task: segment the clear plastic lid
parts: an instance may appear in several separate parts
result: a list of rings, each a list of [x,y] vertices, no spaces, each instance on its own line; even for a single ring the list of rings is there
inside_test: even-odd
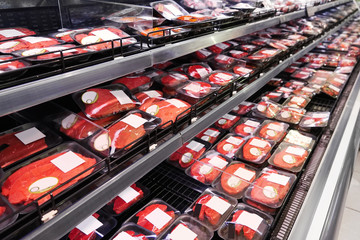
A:
[[[206,79],[206,81],[216,85],[224,86],[236,80],[239,76],[236,74],[229,72],[225,71],[221,71],[217,70],[218,71],[213,71]]]
[[[251,68],[243,64],[239,64],[241,65],[236,65],[232,70],[241,77],[248,77],[255,71],[254,68]]]
[[[232,128],[231,131],[232,132],[240,136],[245,137],[251,136],[255,134],[256,130],[260,127],[262,120],[257,119],[253,118],[241,118],[237,125]]]
[[[238,59],[244,58],[244,57],[248,56],[249,53],[245,52],[246,51],[236,50],[231,50],[226,54],[228,54],[232,57]]]
[[[306,111],[305,109],[294,108],[290,107],[283,107],[279,113],[277,114],[276,119],[281,121],[293,124],[298,124],[304,115],[305,115]]]
[[[37,36],[29,36],[18,39],[1,42],[0,43],[0,52],[4,54],[9,53],[20,50],[26,50],[30,49],[47,47],[55,45],[61,44],[61,42],[53,38]]]
[[[259,102],[253,110],[253,113],[257,116],[259,116],[269,118],[275,118],[275,117],[280,111],[282,107],[282,106],[276,103],[269,100],[263,100]]]
[[[186,15],[190,14],[189,13],[174,1],[170,0],[163,0],[165,1],[161,1],[151,2],[150,4],[155,10],[165,18],[169,20],[171,20],[175,19],[180,16]]]
[[[210,50],[210,51],[216,54],[219,54],[227,50],[232,47],[232,44],[230,43],[224,42],[220,42],[222,43],[218,43],[207,48]]]
[[[280,92],[283,93],[283,98],[288,98],[294,90],[290,88],[279,86],[281,87],[276,88],[275,90],[276,92]]]
[[[325,127],[329,124],[328,123],[330,116],[330,112],[308,112],[303,118],[299,125],[303,128],[323,127]]]
[[[219,129],[214,127],[210,127],[205,129],[197,135],[195,136],[198,138],[204,141],[206,141],[212,144],[213,144],[224,135],[225,131],[223,129]]]
[[[215,69],[220,70],[227,71],[233,67],[233,66],[238,64],[242,64],[243,61],[233,58],[224,54],[219,54],[209,60],[210,65]]]
[[[338,87],[331,84],[327,82],[328,83],[326,83],[321,87],[321,91],[327,95],[333,98],[338,98],[341,92],[343,87]]]
[[[178,87],[182,85],[189,80],[189,78],[186,74],[178,72],[170,72],[163,74],[158,77],[155,78],[156,83],[157,82],[165,87],[175,89]]]
[[[256,164],[261,164],[267,160],[270,156],[270,153],[275,143],[274,141],[264,139],[257,137],[250,137],[240,150],[236,153],[236,157],[237,157],[244,161]]]
[[[282,50],[278,49],[264,48],[248,56],[247,58],[251,60],[259,61],[264,62],[269,60],[269,59],[274,57],[282,52]]]
[[[246,140],[242,137],[235,134],[227,134],[226,136],[213,147],[213,149],[222,154],[230,158],[232,158],[236,155],[235,154],[241,147],[245,142]]]
[[[204,100],[207,96],[209,96],[213,93],[218,89],[220,88],[219,86],[211,84],[207,82],[201,81],[189,81],[177,89],[176,90],[178,93],[178,98],[182,99],[189,103],[194,104]]]
[[[189,76],[197,80],[206,78],[212,71],[211,67],[208,64],[204,63],[193,63],[189,64],[186,64],[182,65],[182,67],[185,73]]]
[[[308,98],[305,96],[299,96],[291,95],[283,104],[283,106],[298,108],[305,108],[310,101],[310,98]]]
[[[254,106],[255,108],[255,103],[249,102],[248,101],[244,101],[233,109],[232,112],[236,114],[242,116],[240,115],[245,115],[251,111]]]
[[[122,226],[110,239],[115,240],[125,240],[123,239],[135,240],[139,239],[144,240],[154,240],[156,239],[156,235],[152,232],[136,224],[132,223],[127,223]]]
[[[270,100],[274,102],[278,102],[282,99],[283,93],[279,92],[267,92],[265,93],[260,97],[264,100]]]
[[[152,78],[146,75],[147,74],[144,74],[140,75],[131,75],[122,77],[115,80],[111,83],[118,84],[122,84],[126,86],[132,93],[136,93],[141,91],[145,91],[149,89],[152,86],[153,82]]]
[[[229,129],[237,123],[240,119],[240,117],[236,115],[230,114],[229,113],[222,116],[222,117],[215,122],[215,126],[225,130],[227,130]]]

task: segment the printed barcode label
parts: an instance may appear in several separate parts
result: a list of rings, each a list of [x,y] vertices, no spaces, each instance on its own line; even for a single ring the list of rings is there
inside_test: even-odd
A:
[[[216,196],[214,196],[204,205],[212,209],[217,212],[221,215],[222,215],[230,208],[231,204],[224,200],[223,200]]]
[[[178,108],[179,108],[187,107],[187,105],[183,102],[177,99],[170,99],[165,101],[167,101],[167,102],[173,105]]]
[[[112,40],[117,39],[118,39],[121,37],[112,32],[106,29],[103,29],[105,30],[101,30],[93,31],[90,33],[100,38],[104,41]]]
[[[336,87],[333,85],[329,85],[329,89],[330,87],[331,89],[337,91],[335,92],[340,92],[340,89]]]
[[[205,145],[195,141],[191,141],[190,143],[186,145],[186,148],[190,149],[196,152],[199,152],[204,146]]]
[[[259,126],[260,124],[260,123],[255,121],[249,120],[247,120],[244,124],[255,128]]]
[[[268,181],[278,184],[285,186],[289,181],[290,179],[290,177],[286,176],[273,173],[271,173],[267,178]]]
[[[110,91],[111,94],[118,100],[120,104],[130,104],[134,102],[130,99],[130,98],[124,91],[120,90],[116,90],[114,91]]]
[[[88,235],[94,231],[99,228],[103,225],[98,219],[93,216],[91,216],[87,218],[82,222],[78,225],[75,227],[86,235]]]
[[[217,137],[220,133],[219,131],[216,131],[209,129],[205,131],[204,134],[205,135],[213,137]]]
[[[35,127],[31,127],[33,128],[30,128],[21,132],[15,134],[15,135],[22,143],[26,145],[41,139],[47,137],[42,132]]]
[[[2,35],[7,38],[17,37],[27,35],[23,33],[22,32],[15,29],[6,29],[4,30],[0,30],[0,35]]]
[[[134,114],[130,114],[130,115],[121,120],[123,122],[133,127],[134,128],[138,128],[143,125],[143,124],[147,122],[147,120]]]
[[[184,88],[184,89],[190,91],[196,92],[200,92],[201,90],[201,85],[196,83],[191,83]]]
[[[235,119],[236,117],[236,116],[228,114],[226,114],[222,117],[231,121]]]
[[[304,98],[295,96],[296,97],[292,97],[291,101],[295,102],[299,104],[301,104],[305,102],[305,99]]]
[[[68,151],[68,152],[50,161],[53,164],[63,172],[66,173],[74,169],[84,163],[85,163],[85,160],[80,157],[73,152],[72,151]]]
[[[264,148],[268,145],[268,142],[262,140],[256,139],[252,139],[250,143],[250,145],[257,147]]]
[[[32,44],[45,41],[49,41],[51,40],[50,38],[42,37],[25,37],[21,39],[25,41],[26,41]]]
[[[222,169],[226,167],[228,163],[227,161],[217,156],[215,156],[211,158],[208,163],[218,168]]]
[[[171,221],[171,217],[166,213],[162,210],[158,208],[157,208],[154,210],[145,217],[146,221],[147,220],[156,227],[156,228],[161,229],[168,223]]]
[[[128,187],[119,194],[117,195],[127,203],[131,202],[132,201],[140,195],[140,193],[134,189],[130,186],[131,187]]]
[[[263,220],[264,219],[255,214],[244,211],[243,211],[238,218],[237,217],[236,223],[250,228],[251,229],[255,231],[257,231],[259,227]]]
[[[283,126],[281,125],[270,123],[272,124],[269,124],[267,128],[275,131],[279,132],[283,131]]]
[[[234,176],[235,175],[247,181],[250,181],[255,175],[255,173],[246,169],[245,169],[241,167],[240,167],[234,172]]]
[[[285,152],[288,153],[295,155],[300,156],[304,155],[306,150],[298,147],[291,147],[291,146],[287,148]]]
[[[234,137],[230,136],[232,137],[228,137],[230,138],[226,139],[226,142],[228,142],[237,146],[243,143],[244,141],[245,140]]]

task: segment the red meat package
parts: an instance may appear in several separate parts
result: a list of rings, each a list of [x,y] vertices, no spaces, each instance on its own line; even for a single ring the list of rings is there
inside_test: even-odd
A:
[[[229,129],[236,124],[237,121],[240,120],[240,117],[235,115],[229,114],[225,114],[225,115],[220,118],[220,119],[215,122],[215,126],[216,126],[222,129],[227,130]]]
[[[281,121],[294,124],[298,124],[304,115],[305,115],[306,111],[305,109],[294,108],[290,107],[283,107],[276,117],[276,119]]]
[[[209,188],[203,192],[203,194],[184,212],[196,218],[213,230],[217,230],[226,219],[229,215],[235,206],[237,202],[237,200],[231,197],[229,197],[213,189]]]
[[[231,57],[239,59],[243,58],[247,56],[248,56],[249,53],[243,51],[237,50],[231,50],[230,52],[229,50],[229,55],[230,53]]]
[[[35,35],[37,34],[33,31],[29,29],[20,27],[15,27],[13,28],[6,28],[0,29],[0,41],[3,41],[28,36]]]
[[[303,128],[321,127],[325,127],[329,124],[328,123],[330,116],[330,112],[308,112],[303,118],[299,125]]]
[[[233,69],[234,73],[235,73],[242,77],[247,77],[254,72],[254,69],[241,65],[237,66],[236,65]]]
[[[134,109],[137,106],[141,104],[131,93],[128,88],[121,84],[113,84],[111,85],[105,86],[97,88],[91,88],[84,91],[81,91],[73,94],[73,99],[88,118],[93,119],[99,119],[111,116],[116,114],[122,112]]]
[[[276,87],[279,87],[281,84],[282,86],[283,80],[279,78],[274,78],[270,80],[267,84],[268,85]]]
[[[1,169],[8,166],[45,149],[49,148],[58,144],[61,142],[61,138],[44,126],[36,123],[28,123],[0,133],[0,163]]]
[[[189,77],[186,75],[182,73],[176,72],[168,72],[154,79],[158,82],[158,83],[168,88],[172,88],[172,89],[176,88],[182,84],[189,80]]]
[[[229,72],[221,71],[214,71],[207,77],[207,81],[208,81],[213,84],[217,85],[224,86],[234,81],[238,78],[238,75]]]
[[[240,49],[246,52],[253,52],[259,49],[259,46],[247,44],[243,44],[245,45],[240,45],[239,48]]]
[[[282,204],[284,200],[296,178],[295,174],[291,174],[283,171],[266,168],[264,168],[260,174],[260,176],[254,183],[245,193],[245,198],[274,209],[279,208]]]
[[[158,90],[149,90],[147,91],[143,91],[135,94],[135,97],[143,104],[147,101],[154,101],[158,99],[162,99],[164,93]]]
[[[283,93],[279,92],[267,92],[265,93],[260,97],[264,100],[270,100],[274,102],[278,102],[282,99]]]
[[[305,108],[310,101],[310,99],[304,96],[299,96],[291,95],[283,104],[283,106],[298,108]]]
[[[287,88],[296,89],[297,89],[304,86],[305,84],[305,82],[293,80],[289,80],[291,81],[286,82],[283,86]]]
[[[13,60],[12,61],[13,57],[9,55],[4,55],[0,56],[0,76],[3,74],[5,74],[13,71],[27,67],[29,64],[23,61],[19,60]]]
[[[276,92],[280,92],[283,93],[283,98],[288,98],[294,90],[290,88],[284,87],[279,87],[275,89]]]
[[[182,66],[186,74],[195,79],[202,79],[209,75],[212,71],[211,67],[208,64],[204,63],[194,63],[192,64],[185,64]]]
[[[201,49],[199,50],[194,53],[195,57],[201,61],[203,61],[213,56],[213,53],[210,51],[206,49]]]
[[[125,239],[134,240],[132,239],[139,240],[153,240],[157,237],[152,232],[136,224],[131,222],[132,223],[127,223],[122,226],[114,235],[111,239],[114,240],[127,240]]]
[[[241,162],[233,161],[222,173],[220,178],[219,178],[211,185],[215,188],[221,192],[223,192],[237,199],[241,199],[245,191],[251,184],[255,180],[257,173],[255,169]]]
[[[168,162],[177,167],[181,169],[184,169],[190,166],[197,160],[205,153],[205,151],[209,149],[211,145],[207,142],[203,142],[202,140],[191,140],[183,145],[182,147],[177,150],[169,157]]]
[[[86,47],[88,48],[97,51],[105,49],[109,49],[128,45],[136,43],[137,41],[135,38],[129,37],[129,35],[123,31],[117,28],[113,27],[103,27],[99,28],[95,28],[91,30],[88,30],[80,32],[76,32],[71,35],[74,40],[80,44],[85,45],[94,44]]]
[[[312,149],[315,143],[316,137],[308,133],[302,132],[295,130],[290,130],[284,139],[283,142],[285,142],[298,145],[303,147],[306,149]]]
[[[69,187],[70,187],[89,175],[99,166],[95,167],[93,166],[101,160],[98,157],[88,151],[76,143],[64,143],[55,148],[52,149],[31,159],[23,164],[13,169],[6,174],[6,178],[2,185],[2,195],[6,197],[11,204],[19,206],[27,205],[41,197],[37,202],[41,205],[51,198],[49,195],[44,197],[43,196],[56,187],[60,187],[51,193],[53,196],[57,195]],[[66,182],[71,179],[71,181]]]
[[[245,161],[257,164],[261,164],[267,160],[270,156],[270,152],[274,144],[274,142],[270,140],[263,139],[258,137],[252,137],[247,140],[247,141],[243,146],[241,150],[236,154],[238,158],[239,158]]]
[[[73,38],[70,35],[74,33],[84,31],[90,29],[83,28],[85,29],[80,29],[68,30],[63,32],[59,32],[51,34],[49,35],[63,41],[67,43],[73,43],[75,42]]]
[[[145,206],[126,221],[127,224],[129,222],[134,223],[154,233],[158,236],[160,234],[179,216],[180,212],[163,201],[159,199],[154,199]]]
[[[177,89],[176,90],[178,94],[178,98],[182,99],[189,103],[194,104],[195,104],[201,101],[206,101],[206,97],[215,92],[219,87],[215,85],[211,85],[210,83],[201,81],[189,81],[182,86]]]
[[[57,40],[52,38],[44,37],[36,37],[31,36],[27,37],[24,37],[19,39],[2,42],[0,44],[0,52],[3,53],[11,53],[15,51],[22,50],[32,49],[37,48],[42,48],[60,44],[61,43]]]
[[[248,55],[248,59],[258,61],[265,61],[271,58],[272,58],[282,52],[278,49],[272,49],[264,48],[254,53],[249,56]]]
[[[216,54],[219,54],[226,50],[232,46],[231,44],[226,42],[221,42],[223,43],[220,43],[213,45],[207,48],[210,50],[210,51]]]
[[[286,134],[286,132],[289,126],[288,124],[275,121],[265,120],[259,128],[256,133],[256,136],[277,142],[281,141]]]
[[[151,78],[145,75],[141,75],[137,76],[127,76],[119,78],[113,81],[112,83],[117,84],[122,84],[126,86],[131,92],[136,93],[142,91],[148,90],[151,87],[153,82]]]
[[[321,91],[331,97],[336,98],[339,96],[342,89],[342,88],[337,87],[329,83],[326,83],[322,86]]]
[[[221,70],[225,70],[225,71],[229,69],[235,64],[240,60],[238,60],[236,59],[223,54],[220,54],[216,56],[211,60],[210,59],[210,64],[212,65],[214,69]]]
[[[257,115],[268,118],[275,118],[275,117],[280,111],[282,107],[278,104],[269,100],[263,100],[258,103],[254,109],[255,116],[256,115]]]
[[[214,148],[214,150],[230,158],[232,158],[236,155],[235,154],[241,147],[245,142],[245,139],[241,137],[234,134],[227,134]]]
[[[264,239],[267,235],[270,229],[272,223],[274,219],[269,215],[257,209],[247,205],[240,203],[236,207],[230,216],[220,228],[218,231],[219,236],[224,239],[232,240],[241,239],[251,240],[260,239]]]
[[[254,106],[255,108],[255,103],[252,103],[250,102],[245,101],[243,102],[232,110],[232,112],[236,114],[242,116],[240,115],[245,115],[251,111]]]
[[[200,159],[195,161],[193,165],[192,165],[186,170],[186,174],[187,174],[193,178],[205,184],[210,185],[221,173],[226,167],[229,164],[230,160],[228,159],[223,155],[215,151],[209,151]]]
[[[296,95],[297,96],[304,96],[308,98],[310,98],[317,94],[319,91],[319,89],[315,88],[312,87],[310,83],[309,85],[299,88],[293,91],[292,94]]]
[[[241,118],[240,122],[230,131],[238,135],[243,137],[247,137],[255,134],[256,130],[257,130],[261,123],[261,121],[256,119],[246,118]]]
[[[153,101],[148,101],[143,104],[139,109],[161,119],[161,128],[164,128],[174,123],[178,119],[184,116],[188,113],[191,106],[190,104],[184,101],[174,98],[166,100],[167,99],[159,100],[157,99]]]
[[[304,148],[303,147],[288,143],[282,143],[280,144],[271,157],[268,161],[270,164],[278,168],[279,168],[293,172],[297,172],[301,171],[302,167],[305,163],[305,162],[309,155],[309,151]]]
[[[195,136],[198,138],[204,141],[208,142],[212,144],[215,143],[222,134],[223,132],[223,130],[212,127],[210,127],[205,129],[197,135]]]

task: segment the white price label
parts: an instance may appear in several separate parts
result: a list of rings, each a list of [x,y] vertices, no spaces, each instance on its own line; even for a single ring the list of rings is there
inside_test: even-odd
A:
[[[284,130],[282,125],[275,124],[271,123],[272,124],[269,124],[267,128],[275,131],[280,132]]]
[[[195,83],[191,83],[184,88],[184,89],[189,91],[196,92],[200,92],[201,90],[202,89],[200,84]]]
[[[145,94],[151,98],[161,97],[161,93],[160,95],[157,91],[154,90],[150,90],[152,91],[148,91],[144,92]]]
[[[37,42],[51,41],[52,39],[44,37],[25,37],[21,39],[25,41],[26,41],[32,44],[39,43]]]
[[[221,169],[225,168],[228,164],[229,163],[225,160],[217,156],[215,156],[211,158],[208,163],[216,167]]]
[[[267,181],[268,181],[278,184],[285,186],[288,183],[290,179],[290,177],[286,176],[273,173],[272,173],[267,177]]]
[[[177,7],[171,4],[168,4],[164,5],[166,9],[167,9],[175,16],[179,16],[184,15],[181,10]]]
[[[124,232],[119,233],[115,238],[112,239],[114,240],[138,240],[138,238],[133,237],[129,234],[123,231]]]
[[[341,90],[333,85],[329,85],[329,89],[330,88],[335,91],[337,92],[341,92],[339,91]]]
[[[329,112],[325,113],[316,113],[312,114],[312,117],[315,118],[327,118],[331,115],[330,114]]]
[[[220,73],[217,73],[216,76],[217,77],[222,79],[228,81],[234,78],[233,77],[231,74]]]
[[[134,114],[130,114],[130,115],[121,120],[123,122],[133,127],[134,128],[138,128],[143,125],[143,124],[147,122],[147,120]]]
[[[219,198],[220,197],[214,196],[204,205],[212,209],[222,215],[231,207],[231,204],[224,200]]]
[[[156,227],[156,228],[161,229],[167,224],[171,221],[171,217],[166,213],[162,210],[158,208],[155,209],[144,218],[147,220]]]
[[[100,38],[104,41],[112,40],[117,39],[118,39],[121,37],[112,32],[106,29],[103,29],[105,30],[101,30],[93,31],[90,33]]]
[[[217,137],[220,133],[219,131],[216,131],[209,129],[207,130],[202,134],[205,135],[213,137]]]
[[[345,80],[344,80],[337,78],[332,79],[336,82],[343,84],[345,83]]]
[[[277,97],[281,96],[281,93],[269,93],[268,96]]]
[[[27,35],[22,32],[15,29],[6,29],[4,30],[0,30],[0,35],[1,35],[7,38],[17,37]]]
[[[120,104],[129,104],[133,103],[133,101],[124,91],[120,90],[113,90],[115,91],[110,91],[111,94],[118,100]]]
[[[94,231],[99,228],[104,224],[100,222],[100,221],[93,216],[91,216],[87,218],[82,222],[78,225],[75,227],[78,229],[86,235],[88,235]]]
[[[311,88],[307,87],[303,87],[301,90],[305,92],[307,92],[311,93],[315,91],[316,89]]]
[[[211,55],[211,52],[203,49],[202,49],[198,51],[206,57],[207,57]]]
[[[291,154],[299,156],[303,156],[305,154],[306,150],[298,147],[293,147],[289,146],[286,150],[285,152]]]
[[[263,222],[263,218],[255,214],[244,211],[243,211],[238,218],[237,217],[236,223],[241,225],[246,226],[252,229],[252,230],[257,231],[261,223]]]
[[[170,237],[169,239],[174,240],[193,240],[199,236],[194,232],[181,223],[177,225],[175,229],[171,232]]]
[[[35,127],[32,127],[32,128],[25,130],[21,132],[15,134],[15,135],[22,143],[26,145],[29,144],[38,140],[47,137],[42,132]]]
[[[225,55],[219,55],[215,58],[218,60],[223,61],[227,61],[231,58]]]
[[[275,50],[263,50],[262,53],[268,55],[272,55],[276,54],[277,51]]]
[[[132,201],[140,195],[140,193],[138,192],[130,186],[131,187],[128,187],[119,194],[117,195],[127,203],[131,202]]]
[[[186,145],[186,148],[190,149],[196,152],[199,152],[204,146],[205,145],[195,141],[192,141]]]
[[[249,181],[255,176],[255,172],[251,171],[248,170],[241,167],[240,167],[234,172],[234,176],[235,175],[247,181]]]
[[[244,124],[252,127],[257,128],[260,124],[260,123],[255,121],[249,120],[247,120]]]
[[[197,71],[197,72],[200,76],[202,78],[208,75],[209,73],[207,69],[203,68],[199,68],[195,70]]]
[[[257,147],[264,148],[268,145],[268,142],[262,140],[256,139],[252,139],[250,143],[250,145]]]
[[[236,119],[236,116],[228,114],[226,114],[222,117],[231,121]]]
[[[293,96],[295,97],[292,97],[291,101],[296,103],[299,104],[303,104],[305,101],[305,99],[301,97]]]
[[[186,76],[179,73],[173,73],[168,76],[170,76],[178,80],[187,80],[188,78]]]
[[[63,172],[66,173],[74,169],[84,163],[85,163],[85,160],[80,157],[73,152],[71,150],[60,156],[50,161],[52,163]]]
[[[165,101],[167,101],[167,102],[173,105],[178,108],[179,108],[187,107],[187,105],[183,102],[177,99],[170,99]]]
[[[224,50],[229,47],[227,44],[223,43],[217,43],[219,44],[215,44],[215,46],[223,50]]]
[[[237,146],[243,143],[244,141],[245,140],[234,137],[230,136],[232,137],[228,137],[230,138],[226,139],[226,142],[228,142]]]

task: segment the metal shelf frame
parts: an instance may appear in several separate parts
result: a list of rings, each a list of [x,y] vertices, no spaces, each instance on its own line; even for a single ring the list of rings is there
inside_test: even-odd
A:
[[[49,77],[36,81],[5,89],[0,90],[0,101],[1,105],[0,112],[0,117],[58,98],[92,86],[106,82],[118,77],[140,70],[150,67],[155,64],[183,56],[190,53],[203,48],[208,47],[214,44],[229,40],[282,23],[295,19],[306,16],[306,9],[255,22],[217,32],[193,39],[166,45],[162,47],[126,57],[118,57],[111,61]],[[318,12],[333,7],[347,3],[352,2],[352,0],[339,0],[310,8],[314,12]]]
[[[150,171],[179,148],[187,141],[193,138],[196,134],[216,121],[221,116],[227,113],[241,102],[245,100],[253,94],[270,80],[291,64],[314,48],[329,35],[339,30],[344,25],[352,19],[350,15],[346,20],[311,43],[295,54],[291,56],[261,76],[255,81],[247,86],[232,97],[201,118],[181,132],[177,134],[153,151],[143,157],[99,187],[75,203],[48,222],[39,227],[27,235],[24,239],[35,239],[40,240],[44,239],[60,238],[92,213],[95,212],[112,199],[120,192],[134,182],[138,180]]]

